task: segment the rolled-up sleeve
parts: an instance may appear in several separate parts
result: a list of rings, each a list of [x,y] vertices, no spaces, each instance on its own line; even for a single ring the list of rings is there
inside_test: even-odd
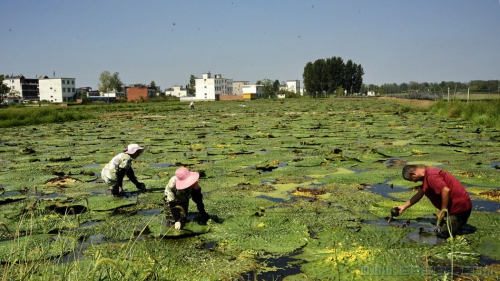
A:
[[[172,202],[176,200],[174,191],[175,187],[176,178],[174,175],[169,181],[166,187],[164,193],[166,203],[167,202]]]

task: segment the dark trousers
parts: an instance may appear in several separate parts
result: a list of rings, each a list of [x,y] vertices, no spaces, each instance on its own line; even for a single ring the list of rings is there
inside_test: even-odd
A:
[[[180,203],[173,202],[169,202],[165,204],[165,214],[167,221],[167,223],[173,224],[177,221],[181,221],[182,223],[186,223],[186,219],[188,211],[189,205],[189,199],[188,201]]]
[[[446,218],[442,220],[440,226],[439,224],[437,236],[441,238],[446,238],[450,237],[450,234],[448,230],[448,224],[451,231],[451,235],[455,236],[462,228],[467,222],[469,217],[471,213],[471,210],[470,210],[463,212],[452,215],[447,216]]]

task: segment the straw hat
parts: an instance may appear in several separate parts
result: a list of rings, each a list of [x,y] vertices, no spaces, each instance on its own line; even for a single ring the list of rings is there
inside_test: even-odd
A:
[[[197,172],[190,172],[187,168],[183,167],[181,167],[175,171],[176,180],[176,184],[175,185],[177,190],[180,190],[185,189],[191,186],[198,181],[199,177],[199,173]]]
[[[126,153],[131,155],[135,153],[138,150],[144,150],[145,148],[146,147],[142,147],[137,144],[129,144],[127,148],[123,151]]]

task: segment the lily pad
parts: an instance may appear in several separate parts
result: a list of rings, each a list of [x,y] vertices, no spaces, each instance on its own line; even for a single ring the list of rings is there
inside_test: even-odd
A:
[[[0,261],[3,263],[8,262],[12,263],[34,261],[51,258],[60,257],[74,250],[77,245],[77,240],[71,237],[54,235],[31,235],[27,236],[19,237],[13,240],[7,240],[0,242]]]

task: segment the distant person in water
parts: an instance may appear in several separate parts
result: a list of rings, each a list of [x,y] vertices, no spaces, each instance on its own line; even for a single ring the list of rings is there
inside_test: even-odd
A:
[[[190,109],[194,110],[195,109],[194,102],[192,101],[189,106],[190,108]]]
[[[146,190],[145,184],[138,181],[134,173],[132,166],[132,161],[141,155],[145,148],[140,146],[137,144],[130,144],[123,152],[119,154],[112,158],[110,162],[106,164],[102,170],[101,175],[102,179],[110,186],[111,192],[114,197],[124,196],[123,189],[123,180],[126,175],[130,180],[136,187],[138,189],[142,191]]]
[[[167,219],[173,220],[174,228],[178,230],[182,228],[187,221],[186,217],[188,210],[190,197],[195,202],[200,215],[199,221],[202,223],[206,223],[210,218],[210,217],[205,210],[203,200],[203,196],[201,192],[201,188],[198,183],[199,173],[189,171],[186,167],[181,167],[175,171],[175,176],[171,177],[165,189],[164,194],[165,195],[164,199],[166,204]]]
[[[437,230],[437,236],[441,238],[448,238],[450,235],[446,221],[448,221],[453,237],[466,224],[471,213],[472,203],[469,195],[465,189],[457,179],[447,172],[443,170],[431,167],[427,167],[423,165],[406,165],[402,171],[402,175],[405,180],[416,182],[422,182],[422,185],[418,187],[417,193],[412,196],[410,200],[398,207],[400,215],[407,209],[418,202],[425,195],[436,208],[440,210],[437,214],[438,221],[442,221]],[[444,212],[447,208],[448,213]]]

